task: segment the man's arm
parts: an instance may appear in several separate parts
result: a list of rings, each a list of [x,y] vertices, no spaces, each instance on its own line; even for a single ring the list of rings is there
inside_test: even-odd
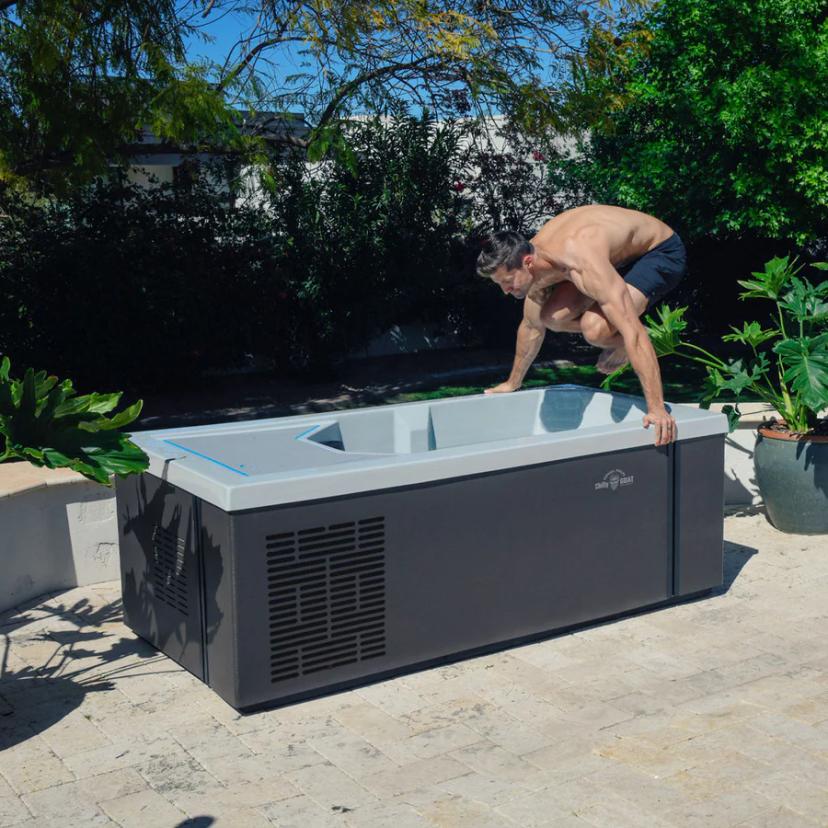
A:
[[[676,422],[665,408],[661,376],[656,354],[648,335],[636,312],[624,281],[609,261],[609,250],[603,248],[602,241],[598,235],[582,236],[575,240],[572,271],[574,277],[583,282],[583,292],[595,299],[607,320],[622,336],[629,360],[639,379],[649,411],[644,418],[644,426],[654,425],[656,446],[672,442],[676,436]]]
[[[545,338],[546,328],[540,319],[541,306],[527,297],[524,302],[524,316],[519,326],[517,335],[516,352],[511,373],[507,381],[485,391],[486,394],[510,392],[518,390],[521,386],[525,376],[539,352]]]

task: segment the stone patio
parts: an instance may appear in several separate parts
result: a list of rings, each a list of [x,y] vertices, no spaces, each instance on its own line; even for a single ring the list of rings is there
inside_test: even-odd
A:
[[[80,588],[51,596],[0,617],[3,677],[0,681],[0,825],[140,828],[282,826],[301,828],[365,826],[526,826],[706,826],[828,826],[828,538],[781,535],[758,512],[727,517],[725,587],[710,598],[638,615],[549,640],[282,709],[240,716],[192,676],[139,640],[120,621],[119,583]]]

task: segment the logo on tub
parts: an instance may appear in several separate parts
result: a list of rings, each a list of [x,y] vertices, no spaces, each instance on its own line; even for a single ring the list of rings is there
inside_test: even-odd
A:
[[[626,475],[624,471],[619,469],[613,469],[604,476],[603,480],[594,484],[596,490],[608,489],[613,491],[617,490],[620,486],[626,486],[634,484],[634,475]]]

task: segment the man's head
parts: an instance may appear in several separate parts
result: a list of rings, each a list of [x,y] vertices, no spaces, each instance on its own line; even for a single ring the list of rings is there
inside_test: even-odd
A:
[[[520,300],[525,297],[532,283],[533,275],[530,268],[534,260],[534,246],[525,238],[515,231],[499,231],[491,234],[485,242],[477,259],[477,271],[480,276],[492,279],[506,293]]]

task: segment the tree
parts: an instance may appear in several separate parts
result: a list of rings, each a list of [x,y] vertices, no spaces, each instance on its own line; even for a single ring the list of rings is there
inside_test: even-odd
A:
[[[508,113],[530,130],[557,122],[557,82],[563,78],[567,60],[578,50],[585,31],[593,25],[607,26],[618,13],[632,15],[649,0],[531,0],[527,2],[479,0],[351,0],[333,5],[327,0],[261,0],[255,7],[255,24],[239,40],[219,73],[219,83],[235,82],[259,101],[279,110],[298,105],[318,131],[355,107],[383,113],[399,114],[414,102],[438,116],[496,109]],[[299,72],[291,74],[284,69],[295,45],[302,61]],[[212,12],[226,12],[237,7],[237,0],[216,0]]]
[[[186,7],[176,7],[174,0],[49,0],[17,3],[13,0],[0,0],[0,181],[56,186],[86,179],[117,159],[123,146],[135,140],[141,125],[157,122],[165,133],[195,139],[208,123],[212,132],[231,128],[223,102],[196,67],[186,67],[183,38],[192,28]]]
[[[596,198],[652,212],[677,225],[691,238],[712,235],[722,240],[748,236],[805,242],[827,237],[828,222],[828,0],[665,0],[637,25],[621,27],[613,38],[601,31],[577,65],[567,93],[567,103],[589,135],[582,158],[558,168],[565,181],[587,188]]]
[[[649,0],[439,0],[188,0],[0,0],[0,178],[43,181],[80,180],[100,170],[141,125],[150,125],[158,136],[193,142],[211,140],[252,152],[257,144],[244,142],[232,110],[284,112],[299,109],[312,128],[306,139],[283,133],[283,142],[315,147],[316,157],[346,141],[336,124],[357,109],[399,115],[413,103],[426,106],[434,116],[499,108],[528,130],[539,132],[558,122],[556,81],[590,25],[609,25],[618,9],[631,13]],[[205,34],[215,17],[237,15],[251,23],[222,64],[187,64],[183,38]],[[286,69],[298,60],[298,71]]]

